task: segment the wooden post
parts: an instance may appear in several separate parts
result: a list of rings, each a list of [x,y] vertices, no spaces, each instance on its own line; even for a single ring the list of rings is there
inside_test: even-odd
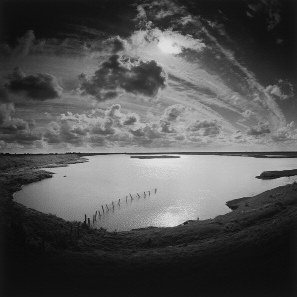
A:
[[[126,204],[127,202],[127,195],[126,197]]]
[[[150,190],[149,192],[149,197],[150,195]]]
[[[84,223],[87,224],[87,217],[85,213],[85,219]]]
[[[120,205],[120,198],[118,201],[118,205]]]
[[[137,192],[138,198],[140,198],[140,196]]]
[[[104,207],[102,206],[101,205],[102,209],[102,210],[104,214]]]
[[[155,190],[155,195],[157,192],[157,187]]]

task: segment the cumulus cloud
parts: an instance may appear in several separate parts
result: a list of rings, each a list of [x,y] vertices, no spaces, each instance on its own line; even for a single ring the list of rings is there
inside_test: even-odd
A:
[[[13,117],[15,110],[14,105],[10,103],[11,104],[4,104],[0,105],[0,140],[6,143],[12,143],[24,145],[33,145],[37,141],[42,139],[42,135],[34,130],[35,126],[35,121],[26,121],[20,118]]]
[[[129,115],[128,113],[122,121],[122,124],[125,125],[132,125],[136,123],[139,123],[140,122],[140,118],[138,114],[133,113],[129,113]]]
[[[50,99],[54,99],[60,97],[62,92],[62,87],[58,83],[57,79],[52,75],[44,73],[39,73],[35,75],[27,75],[18,67],[14,69],[11,75],[9,75],[8,79],[4,86],[9,92],[17,94],[25,95],[27,99],[30,99],[40,101],[44,101]]]
[[[188,131],[195,132],[199,132],[200,135],[205,136],[209,136],[216,135],[220,134],[221,130],[221,128],[217,121],[206,121],[208,120],[201,121],[197,120],[191,124],[187,129]]]
[[[92,133],[96,134],[105,135],[110,135],[115,134],[115,130],[113,126],[114,122],[109,118],[107,118],[102,121],[103,122],[98,122],[92,129]]]
[[[76,146],[91,144],[91,146],[99,146],[103,145],[110,146],[123,143],[129,144],[129,130],[139,121],[139,116],[131,113],[122,113],[120,104],[114,104],[108,110],[98,109],[93,110],[88,114],[73,114],[70,112],[66,114],[62,114],[56,121],[52,121],[47,127],[47,130],[44,135],[44,138],[47,143],[52,145],[65,144],[70,144]]]
[[[180,117],[185,110],[187,108],[184,105],[180,104],[174,104],[176,105],[169,106],[164,112],[162,119],[166,121],[174,121],[179,117]]]
[[[111,52],[114,54],[116,54],[127,49],[128,46],[127,41],[118,36],[117,36],[110,38],[104,43],[111,47]]]
[[[73,144],[77,146],[83,144],[84,142],[83,136],[87,135],[88,129],[84,125],[78,124],[80,123],[64,120],[60,120],[62,121],[56,122],[53,121],[47,125],[47,130],[44,134],[44,139],[47,143],[52,144],[59,144],[63,142]]]
[[[268,123],[261,123],[261,122],[256,126],[254,126],[248,129],[247,129],[246,133],[247,135],[258,136],[269,133],[271,132]]]
[[[161,132],[166,133],[174,133],[177,131],[172,127],[170,122],[162,121],[160,121]]]
[[[285,126],[278,129],[277,130],[271,137],[273,141],[278,142],[283,142],[291,140],[297,140],[297,133],[296,126],[294,121],[292,121],[292,122]]]
[[[97,108],[86,114],[75,114],[69,113],[61,115],[56,121],[53,121],[48,125],[47,130],[44,134],[44,141],[51,145],[65,145],[69,144],[75,146],[89,145],[94,146],[118,147],[125,146],[129,147],[133,146],[140,147],[164,147],[167,145],[175,145],[179,141],[181,145],[187,142],[193,142],[191,139],[196,136],[201,138],[200,140],[205,136],[215,136],[218,132],[214,129],[221,129],[213,122],[202,122],[199,132],[195,131],[188,131],[185,125],[180,125],[180,121],[174,120],[179,116],[174,111],[182,112],[185,106],[177,105],[168,107],[161,116],[157,117],[151,122],[142,122],[138,114],[127,112],[123,112],[120,104],[114,104],[109,109],[105,110]],[[165,116],[171,120],[164,120]]]
[[[167,84],[167,75],[163,68],[154,60],[148,61],[144,61],[118,55],[112,55],[109,59],[101,64],[99,69],[95,72],[93,76],[88,77],[82,73],[79,77],[81,84],[80,89],[84,95],[91,95],[99,101],[104,101],[118,97],[123,92],[127,92],[152,97],[157,95],[160,89],[164,89]]]

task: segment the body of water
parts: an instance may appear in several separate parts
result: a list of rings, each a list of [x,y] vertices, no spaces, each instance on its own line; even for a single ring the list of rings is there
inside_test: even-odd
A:
[[[102,227],[112,231],[128,230],[152,226],[164,227],[175,226],[192,219],[208,219],[231,211],[224,203],[232,199],[256,195],[266,190],[295,181],[297,177],[288,177],[271,180],[261,180],[254,178],[264,171],[293,169],[297,169],[297,159],[267,159],[244,157],[216,156],[183,155],[179,158],[169,159],[143,159],[131,158],[127,155],[106,155],[102,156],[91,156],[88,163],[77,164],[59,168],[48,169],[56,174],[52,178],[28,185],[14,195],[15,201],[40,211],[54,214],[65,219],[83,221],[85,213],[92,220],[92,216],[100,211],[101,216],[97,216],[96,227]]]

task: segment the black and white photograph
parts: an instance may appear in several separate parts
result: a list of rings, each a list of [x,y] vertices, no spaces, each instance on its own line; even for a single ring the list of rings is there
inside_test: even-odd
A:
[[[297,0],[0,0],[0,297],[264,297],[295,297],[297,293]]]

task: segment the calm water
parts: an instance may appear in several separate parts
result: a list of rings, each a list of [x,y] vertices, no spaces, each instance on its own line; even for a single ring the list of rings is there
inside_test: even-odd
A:
[[[89,162],[49,170],[56,173],[53,178],[45,180],[26,186],[14,196],[16,201],[30,207],[46,213],[51,213],[68,220],[84,221],[84,214],[91,218],[97,209],[102,213],[102,204],[105,212],[95,224],[98,227],[103,227],[109,230],[127,230],[151,226],[175,226],[189,219],[208,219],[231,211],[225,205],[226,201],[236,198],[254,195],[277,186],[296,181],[297,177],[291,177],[272,180],[259,180],[254,177],[267,170],[281,170],[297,168],[297,159],[265,159],[242,157],[208,156],[182,156],[178,159],[133,159],[126,155],[89,156]]]

